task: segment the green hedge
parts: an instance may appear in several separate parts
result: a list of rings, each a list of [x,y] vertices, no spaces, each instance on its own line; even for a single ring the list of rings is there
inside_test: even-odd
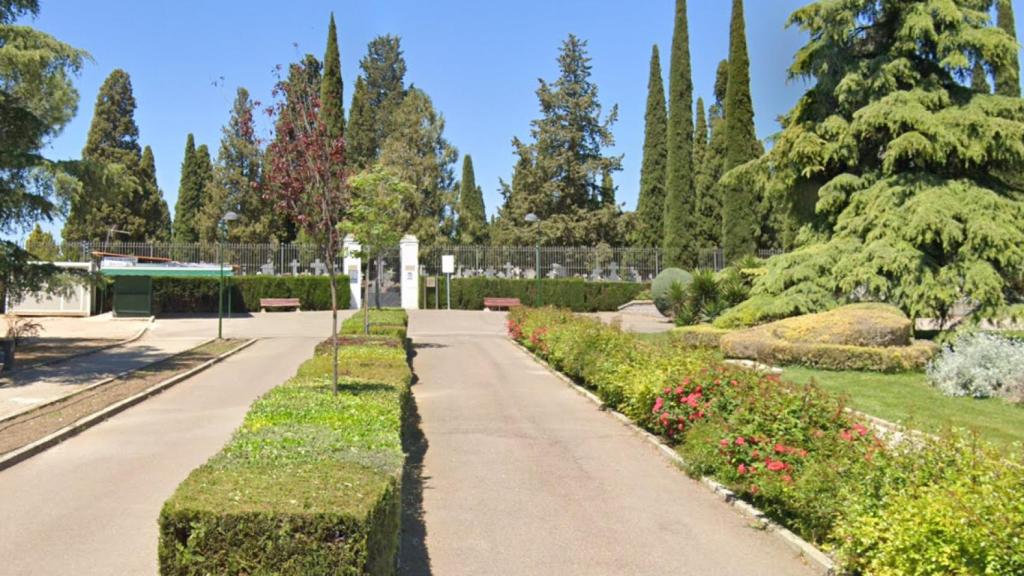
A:
[[[267,393],[252,406],[242,425],[222,451],[190,474],[165,504],[160,515],[159,565],[163,575],[234,574],[345,574],[392,575],[395,570],[400,528],[400,480],[404,463],[400,432],[410,397],[411,375],[404,346],[359,345],[354,341],[339,351],[343,391],[336,396],[330,389],[331,357],[321,354],[304,364],[294,378]]]
[[[1024,476],[1020,472],[1024,460],[1017,452],[1006,456],[969,434],[947,433],[940,438],[920,437],[911,442],[893,441],[845,410],[844,400],[815,386],[796,385],[774,376],[721,364],[721,359],[706,351],[680,349],[676,338],[650,342],[598,322],[559,310],[518,308],[509,314],[509,335],[557,369],[596,391],[602,400],[676,447],[692,476],[711,476],[773,518],[805,538],[837,553],[840,573],[939,576],[966,574],[1018,576],[1024,572]]]
[[[648,288],[646,284],[626,282],[590,282],[579,279],[542,279],[541,284],[541,305],[546,306],[555,306],[581,312],[615,311],[621,306],[631,301]],[[525,306],[533,306],[536,301],[537,281],[479,277],[451,279],[451,305],[453,309],[466,310],[483,310],[485,297],[519,298]],[[441,308],[445,308],[447,303],[446,279],[439,277],[436,289],[430,288],[421,293],[421,308],[434,309],[439,301]]]
[[[226,293],[230,290],[230,302],[233,312],[260,312],[259,300],[263,298],[299,298],[304,311],[331,310],[331,299],[329,278],[321,276],[243,276],[226,279]],[[153,278],[153,297],[154,313],[214,313],[218,311],[219,278]],[[349,309],[351,293],[347,276],[339,276],[337,280],[338,292],[338,309]],[[225,307],[229,303],[225,294]]]

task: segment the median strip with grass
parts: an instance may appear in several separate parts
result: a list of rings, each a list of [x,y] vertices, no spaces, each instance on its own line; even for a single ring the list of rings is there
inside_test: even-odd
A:
[[[206,343],[190,350],[37,408],[0,421],[0,455],[15,451],[57,432],[78,421],[143,392],[160,383],[200,366],[213,359],[240,346],[244,342],[240,340],[220,340]]]
[[[254,403],[241,426],[221,452],[190,474],[166,503],[160,516],[159,562],[162,574],[393,574],[398,543],[400,510],[400,480],[405,458],[401,443],[401,429],[410,396],[411,373],[404,344],[404,330],[387,341],[379,337],[363,340],[353,332],[363,321],[359,314],[342,325],[347,335],[340,349],[341,392],[332,393],[330,348],[324,347],[291,378]],[[405,326],[405,313],[387,312],[390,322]]]

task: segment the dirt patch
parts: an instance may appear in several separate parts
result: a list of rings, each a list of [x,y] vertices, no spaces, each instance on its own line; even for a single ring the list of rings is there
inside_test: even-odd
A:
[[[100,350],[118,343],[117,339],[63,338],[50,338],[44,337],[31,340],[17,348],[15,358],[16,362],[15,369],[18,371],[73,356]]]
[[[10,419],[0,423],[0,455],[10,452],[47,436],[76,421],[141,392],[157,384],[198,366],[242,344],[243,340],[224,340],[206,344],[146,367],[102,385]]]

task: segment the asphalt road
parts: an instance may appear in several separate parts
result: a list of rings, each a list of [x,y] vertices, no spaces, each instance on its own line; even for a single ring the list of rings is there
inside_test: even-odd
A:
[[[421,486],[411,486],[411,497],[421,497],[422,512],[407,524],[400,574],[410,575],[679,575],[708,576],[809,575],[815,573],[789,548],[770,534],[751,528],[750,521],[666,462],[649,444],[560,381],[505,339],[503,313],[419,312],[412,316],[411,335],[417,348],[414,364],[420,382],[413,388],[427,445],[423,456]]]
[[[234,320],[226,336],[261,335],[267,338],[235,356],[149,400],[41,454],[0,473],[0,572],[4,575],[148,575],[157,573],[157,519],[161,506],[188,473],[218,451],[241,421],[250,404],[261,394],[292,376],[300,364],[311,356],[315,344],[330,334],[330,314],[305,312],[300,315],[276,315]],[[185,337],[195,329],[209,334],[211,320],[166,321],[165,332]]]

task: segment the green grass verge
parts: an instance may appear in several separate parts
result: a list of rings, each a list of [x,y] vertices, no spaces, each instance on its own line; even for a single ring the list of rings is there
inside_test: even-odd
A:
[[[1024,442],[1024,408],[1012,405],[1000,399],[981,400],[946,396],[929,384],[924,374],[920,372],[889,374],[866,372],[836,372],[796,367],[784,369],[784,379],[799,383],[815,382],[824,389],[846,396],[852,408],[880,418],[930,432],[939,432],[951,426],[970,429],[1005,449],[1017,442]]]
[[[412,377],[404,348],[353,343],[340,349],[341,394],[331,393],[331,357],[320,354],[304,364],[295,377],[267,393],[252,406],[239,430],[220,453],[190,474],[164,506],[160,516],[159,556],[161,575],[222,574],[393,574],[399,537],[400,481],[404,459],[400,437]]]

